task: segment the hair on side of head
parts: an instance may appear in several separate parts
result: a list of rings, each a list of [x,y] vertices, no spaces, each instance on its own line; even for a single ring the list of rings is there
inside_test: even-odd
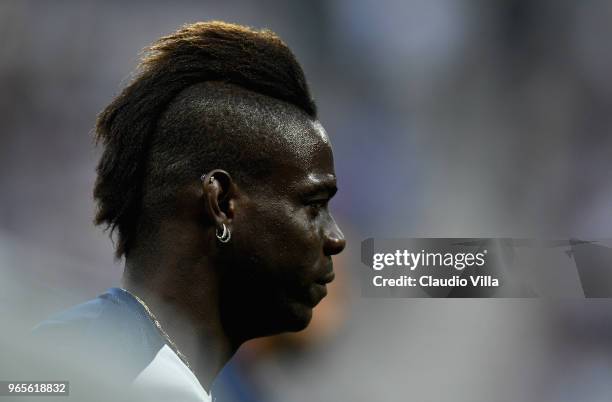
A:
[[[94,189],[97,211],[94,222],[110,229],[111,236],[117,230],[116,258],[128,254],[137,231],[143,205],[144,182],[157,181],[147,171],[151,165],[151,147],[168,141],[173,142],[172,138],[155,139],[158,135],[171,136],[175,132],[185,137],[185,130],[169,128],[168,124],[175,120],[166,118],[163,129],[159,129],[160,119],[178,95],[196,84],[211,82],[225,83],[249,93],[256,93],[299,109],[312,118],[316,118],[316,108],[311,96],[301,67],[288,47],[273,33],[267,30],[257,31],[243,26],[214,21],[187,25],[172,34],[161,38],[146,49],[134,80],[99,114],[96,126],[96,142],[103,144],[103,153],[97,167],[97,178]],[[175,122],[183,126],[191,116],[186,112],[182,119]],[[206,97],[206,86],[201,86],[199,93]],[[161,173],[156,179],[164,178]]]

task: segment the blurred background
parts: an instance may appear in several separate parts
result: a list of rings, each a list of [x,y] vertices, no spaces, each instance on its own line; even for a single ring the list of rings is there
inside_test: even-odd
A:
[[[315,321],[309,331],[246,344],[219,379],[219,402],[230,399],[246,401],[610,401],[612,390],[612,302],[607,300],[524,300],[362,299],[356,273],[360,265],[360,242],[367,237],[529,237],[533,238],[610,237],[612,222],[612,2],[603,0],[469,0],[153,1],[52,1],[0,0],[0,366],[11,367],[5,353],[14,347],[15,336],[51,314],[119,284],[123,264],[113,260],[113,246],[107,235],[93,225],[92,191],[99,150],[93,146],[92,131],[96,115],[127,83],[142,48],[185,23],[213,19],[272,29],[286,41],[301,61],[320,110],[320,119],[332,138],[340,190],[331,207],[349,242],[346,251],[335,261],[338,274],[328,297],[315,311]]]

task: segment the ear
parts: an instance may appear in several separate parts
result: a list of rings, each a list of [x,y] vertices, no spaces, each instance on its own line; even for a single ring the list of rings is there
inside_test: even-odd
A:
[[[224,224],[229,225],[234,216],[234,210],[235,206],[234,199],[237,193],[237,188],[229,173],[220,169],[215,169],[201,176],[203,188],[203,192],[204,210],[207,217],[216,227],[220,227]]]

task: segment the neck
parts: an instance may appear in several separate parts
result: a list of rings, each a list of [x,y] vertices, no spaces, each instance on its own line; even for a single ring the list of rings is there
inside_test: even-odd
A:
[[[126,262],[126,268],[122,282],[125,289],[139,298],[145,303],[159,322],[161,327],[178,349],[186,358],[191,369],[205,389],[210,392],[212,381],[238,348],[225,333],[220,318],[218,280],[206,257],[196,259],[181,257],[176,252],[171,255],[156,255],[152,258],[147,258],[148,263],[144,264],[142,260],[130,258]],[[135,278],[137,272],[146,272],[146,280]]]

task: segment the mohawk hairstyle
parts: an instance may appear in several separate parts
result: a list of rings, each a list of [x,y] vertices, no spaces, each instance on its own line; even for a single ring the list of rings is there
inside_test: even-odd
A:
[[[146,188],[163,188],[165,183],[151,177],[151,170],[165,170],[160,165],[175,165],[183,160],[196,160],[194,155],[176,155],[165,159],[153,160],[151,147],[163,147],[164,141],[170,144],[156,155],[165,155],[174,152],[193,153],[194,139],[185,136],[203,136],[195,144],[207,143],[210,132],[187,133],[189,122],[180,120],[197,118],[200,114],[181,111],[168,118],[167,111],[177,102],[176,98],[188,88],[201,87],[196,93],[205,97],[211,87],[200,83],[215,82],[238,89],[231,94],[234,98],[239,97],[244,88],[244,94],[278,101],[291,107],[296,107],[312,118],[316,118],[316,108],[311,96],[301,67],[288,47],[272,32],[267,30],[257,31],[243,26],[215,21],[186,25],[171,35],[162,37],[146,49],[135,78],[99,115],[96,126],[96,143],[103,143],[104,150],[97,168],[97,178],[93,194],[98,208],[94,221],[96,225],[105,224],[111,235],[118,228],[117,258],[127,254],[135,237],[143,211],[143,196]],[[225,126],[239,124],[232,132],[248,131],[251,125],[233,121],[224,121]],[[227,111],[219,111],[214,116],[227,116]],[[210,105],[200,103],[200,108],[215,108]],[[190,146],[175,145],[190,141]],[[215,154],[224,151],[217,146]],[[220,126],[212,124],[213,131]],[[271,110],[269,104],[262,109]],[[224,138],[215,138],[216,143]]]

